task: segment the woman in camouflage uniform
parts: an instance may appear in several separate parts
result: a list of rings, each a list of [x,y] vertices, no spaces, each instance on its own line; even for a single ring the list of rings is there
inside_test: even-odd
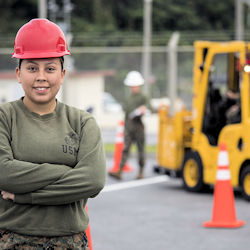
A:
[[[63,66],[63,56],[69,54],[64,35],[60,28],[55,24],[46,19],[34,19],[21,27],[16,36],[13,57],[19,59],[19,65],[16,69],[16,74],[18,81],[23,87],[25,95],[19,100],[0,105],[0,188],[1,192],[0,201],[0,249],[88,249],[85,231],[88,225],[88,216],[85,209],[88,198],[96,197],[104,186],[105,180],[105,159],[100,130],[94,119],[88,112],[71,107],[58,101],[56,96],[64,79],[65,73]]]

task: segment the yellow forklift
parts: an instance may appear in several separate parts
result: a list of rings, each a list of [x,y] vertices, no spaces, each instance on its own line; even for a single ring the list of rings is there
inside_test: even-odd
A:
[[[219,146],[221,142],[226,144],[229,156],[229,166],[231,174],[231,180],[233,187],[240,188],[245,199],[250,201],[250,69],[250,43],[239,41],[225,42],[195,41],[194,46],[195,51],[194,57],[192,110],[189,110],[184,107],[170,115],[169,106],[161,106],[159,109],[159,123],[157,153],[157,164],[154,168],[155,172],[165,173],[171,176],[182,177],[184,188],[189,191],[197,192],[202,190],[207,186],[215,184],[216,179],[217,161]]]

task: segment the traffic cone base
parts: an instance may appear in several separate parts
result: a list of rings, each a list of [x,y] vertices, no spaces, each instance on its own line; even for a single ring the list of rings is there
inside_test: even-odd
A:
[[[236,221],[231,223],[225,222],[221,222],[207,221],[209,222],[204,222],[203,226],[206,227],[214,228],[218,227],[223,228],[237,228],[243,226],[245,223],[245,221]]]
[[[133,170],[133,168],[127,163],[126,163],[123,168],[122,171],[123,172],[132,172]]]

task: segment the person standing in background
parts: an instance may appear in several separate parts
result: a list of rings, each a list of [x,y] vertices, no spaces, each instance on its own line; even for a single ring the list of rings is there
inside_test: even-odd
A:
[[[129,156],[132,143],[136,143],[138,152],[138,158],[139,172],[137,178],[138,179],[144,178],[145,153],[145,138],[144,125],[142,119],[143,115],[153,110],[148,97],[141,92],[141,87],[144,83],[144,80],[141,74],[137,71],[130,71],[127,75],[123,83],[130,88],[131,94],[126,100],[123,106],[123,109],[125,113],[125,118],[124,141],[124,148],[122,152],[122,158],[120,164],[120,169],[115,172],[109,172],[109,175],[117,179],[121,179],[122,171],[125,164]]]

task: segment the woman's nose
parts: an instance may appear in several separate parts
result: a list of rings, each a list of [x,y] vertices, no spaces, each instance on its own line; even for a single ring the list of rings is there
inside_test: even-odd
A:
[[[36,80],[40,82],[43,82],[47,80],[45,72],[43,70],[39,70],[38,72],[37,79]]]

